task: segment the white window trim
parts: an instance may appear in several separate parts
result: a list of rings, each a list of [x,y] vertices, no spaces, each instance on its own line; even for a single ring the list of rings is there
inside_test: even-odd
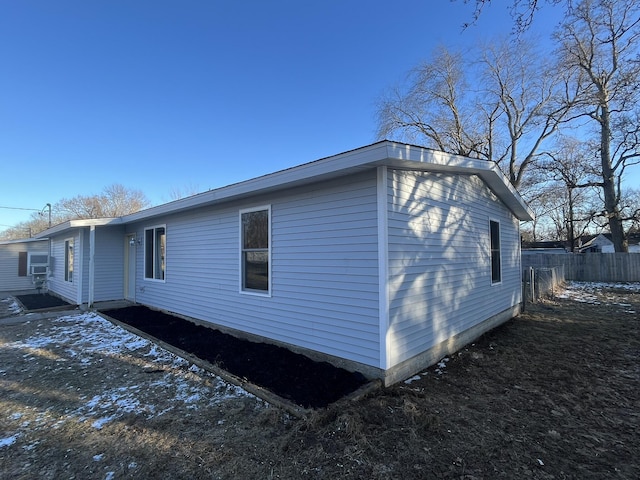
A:
[[[64,267],[63,280],[64,282],[73,284],[75,275],[75,261],[76,257],[75,252],[76,247],[75,244],[75,237],[70,237],[65,239],[64,240],[63,245],[64,255],[63,253]],[[72,267],[71,271],[68,270],[69,263],[67,255],[68,249],[68,243],[72,245],[73,251],[73,256]],[[71,280],[68,279],[69,275],[71,272]]]
[[[502,236],[502,226],[500,220],[493,218],[489,218],[489,224],[488,222],[489,230],[489,259],[490,281],[491,285],[494,286],[501,285],[503,277],[503,259]],[[493,281],[493,257],[491,241],[492,236],[491,231],[491,224],[495,222],[498,226],[498,237],[499,251],[500,271],[499,273],[500,277],[499,281]]]
[[[272,297],[272,251],[272,210],[270,204],[243,209],[240,209],[238,217],[239,221],[239,294],[265,297]],[[261,290],[245,289],[243,285],[244,272],[243,251],[243,240],[242,217],[243,213],[248,213],[267,210],[268,216],[268,290],[264,291]]]
[[[144,228],[143,233],[143,270],[142,275],[143,281],[163,283],[166,283],[167,273],[167,241],[168,237],[166,224],[160,224]],[[147,267],[147,253],[146,232],[150,230],[154,231],[153,235],[154,243],[155,241],[155,230],[160,228],[164,228],[165,240],[164,263],[165,266],[164,270],[164,274],[163,278],[155,278],[155,255],[153,261],[154,268],[153,277],[146,277]]]

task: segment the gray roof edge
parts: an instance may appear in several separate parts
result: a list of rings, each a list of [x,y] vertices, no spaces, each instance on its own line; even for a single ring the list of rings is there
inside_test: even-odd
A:
[[[199,207],[218,203],[248,196],[300,185],[384,165],[393,167],[429,171],[442,171],[463,174],[477,174],[510,209],[521,220],[533,220],[533,213],[495,164],[482,160],[449,154],[424,147],[387,140],[383,140],[372,144],[237,183],[214,189],[117,218],[69,221],[46,230],[39,235],[58,234],[72,228],[116,224],[125,224]]]
[[[28,238],[12,240],[0,240],[0,245],[16,244],[25,243],[33,243],[37,242],[48,241],[48,237],[30,237]]]
[[[454,173],[479,175],[483,180],[520,220],[533,220],[533,213],[495,164],[487,161],[450,154],[423,147],[387,140],[383,140],[376,143],[244,181],[215,189],[137,212],[123,217],[123,222],[128,223],[233,199],[302,184],[381,165],[397,166],[430,171],[446,171]]]

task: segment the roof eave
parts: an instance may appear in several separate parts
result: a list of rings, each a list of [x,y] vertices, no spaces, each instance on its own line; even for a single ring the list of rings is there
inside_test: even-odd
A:
[[[36,236],[37,238],[53,236],[61,234],[73,229],[86,227],[97,226],[113,225],[122,223],[122,217],[117,217],[113,218],[84,219],[76,220],[70,220],[49,228],[41,232]]]
[[[123,223],[128,223],[199,207],[210,205],[248,196],[293,187],[357,172],[382,165],[428,171],[441,171],[462,174],[474,174],[480,176],[489,187],[520,220],[533,220],[533,213],[497,167],[489,162],[435,151],[427,148],[384,140],[374,144],[238,183],[216,189],[131,214],[123,217]]]

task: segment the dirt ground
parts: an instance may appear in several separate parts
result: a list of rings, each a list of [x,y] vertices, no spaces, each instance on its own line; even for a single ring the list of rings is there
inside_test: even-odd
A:
[[[0,478],[51,478],[114,479],[121,478],[322,479],[331,478],[366,479],[448,478],[465,479],[523,478],[560,479],[640,479],[640,290],[574,285],[565,296],[530,306],[522,316],[504,324],[453,356],[408,381],[347,404],[339,402],[299,420],[128,333],[119,333],[103,320],[83,314],[62,319],[0,325]],[[115,338],[113,347],[95,346],[103,338]],[[103,331],[92,344],[89,332]]]

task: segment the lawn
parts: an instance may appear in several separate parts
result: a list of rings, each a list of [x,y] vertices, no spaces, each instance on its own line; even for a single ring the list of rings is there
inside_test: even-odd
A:
[[[559,297],[528,307],[525,313],[411,379],[348,404],[338,403],[317,411],[305,419],[297,419],[155,345],[120,328],[90,312],[0,327],[0,478],[82,478],[109,479],[132,478],[312,479],[503,478],[640,478],[640,460],[636,452],[640,441],[640,285],[571,284]]]

